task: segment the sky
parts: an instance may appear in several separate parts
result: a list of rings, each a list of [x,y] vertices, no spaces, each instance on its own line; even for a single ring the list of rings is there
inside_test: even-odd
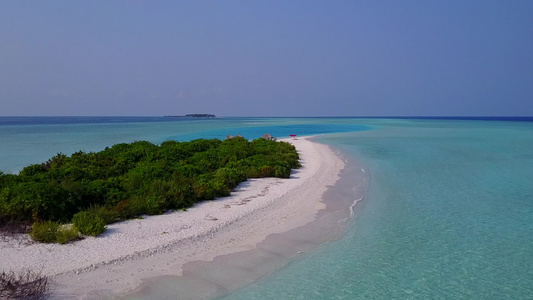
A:
[[[143,1],[127,0],[55,1],[0,0],[0,116],[153,116],[210,113],[219,116],[533,116],[533,0],[435,1],[399,0],[299,1],[276,0],[262,1]]]

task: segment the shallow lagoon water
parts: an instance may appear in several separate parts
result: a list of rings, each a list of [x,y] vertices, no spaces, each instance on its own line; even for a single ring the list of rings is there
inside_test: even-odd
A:
[[[465,120],[313,118],[224,118],[211,120],[162,120],[142,122],[133,120],[112,123],[96,122],[69,124],[9,124],[0,126],[0,171],[15,172],[30,163],[40,163],[59,152],[68,154],[79,150],[97,151],[116,143],[145,139],[157,143],[170,139],[184,140],[202,137],[223,137],[228,134],[242,134],[248,138],[259,137],[266,130],[277,136],[334,133],[319,137],[319,141],[334,146],[369,170],[371,180],[365,200],[357,205],[355,216],[340,239],[323,244],[315,250],[296,257],[257,281],[236,291],[227,293],[220,299],[388,299],[392,298],[421,299],[529,299],[533,294],[533,157],[533,122]]]
[[[320,141],[333,145],[354,156],[371,171],[371,184],[365,200],[358,208],[356,218],[340,240],[324,245],[312,253],[293,262],[274,274],[222,299],[531,299],[533,295],[533,178],[533,122],[409,120],[372,120],[375,129],[353,133],[325,136]]]
[[[279,137],[287,137],[291,134],[304,135],[364,130],[369,128],[352,122],[340,122],[334,119],[288,118],[217,118],[213,119],[193,118],[133,117],[0,117],[0,171],[7,173],[16,173],[29,164],[42,163],[58,153],[71,154],[78,151],[90,152],[100,151],[109,146],[119,143],[126,143],[142,140],[146,140],[156,144],[169,140],[186,141],[199,138],[209,139],[213,138],[224,139],[228,134],[236,135],[240,134],[247,139],[255,139],[266,133]]]

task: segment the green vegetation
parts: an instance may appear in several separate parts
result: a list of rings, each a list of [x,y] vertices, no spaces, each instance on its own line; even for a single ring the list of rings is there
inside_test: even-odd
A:
[[[104,219],[95,213],[91,211],[83,211],[74,215],[72,221],[74,226],[78,229],[81,234],[92,236],[96,236],[104,232],[106,223],[105,223]]]
[[[62,244],[68,243],[70,241],[76,240],[80,239],[80,234],[75,226],[67,225],[62,225],[59,229],[57,233],[56,240],[57,243]]]
[[[79,235],[78,230],[74,227],[66,225],[62,225],[57,222],[52,221],[40,222],[33,222],[32,229],[30,235],[34,240],[45,243],[55,243],[64,244],[72,240],[78,239]]]
[[[36,222],[32,224],[32,230],[30,234],[33,239],[40,242],[47,243],[52,243],[57,241],[57,233],[61,225],[59,223],[51,221],[45,222]]]
[[[237,136],[224,141],[199,139],[188,142],[167,141],[158,146],[145,141],[116,145],[96,153],[77,152],[69,156],[59,153],[46,162],[25,167],[18,175],[0,173],[0,224],[9,222],[34,223],[32,235],[35,239],[47,242],[54,241],[53,232],[60,233],[61,223],[74,222],[76,228],[85,235],[97,235],[102,232],[107,224],[145,214],[152,215],[175,209],[185,210],[196,202],[227,196],[240,183],[248,178],[269,177],[289,178],[291,170],[300,166],[295,148],[289,143],[257,139],[251,142]],[[41,229],[44,223],[49,229]]]

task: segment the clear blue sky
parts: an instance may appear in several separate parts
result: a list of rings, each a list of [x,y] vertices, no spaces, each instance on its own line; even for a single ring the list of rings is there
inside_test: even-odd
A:
[[[222,116],[348,116],[477,115],[486,116],[533,115],[533,0],[435,1],[356,1],[219,1],[117,1],[102,0],[80,1],[48,1],[0,0],[0,115],[176,115],[190,113],[211,113]]]

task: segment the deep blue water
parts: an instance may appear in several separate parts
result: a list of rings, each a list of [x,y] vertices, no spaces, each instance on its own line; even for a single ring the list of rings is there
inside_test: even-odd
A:
[[[227,118],[188,120],[140,119],[110,119],[106,117],[99,121],[94,118],[87,122],[68,120],[27,122],[0,120],[0,171],[15,172],[25,165],[44,161],[58,152],[69,153],[80,150],[97,151],[118,142],[148,140],[157,143],[170,139],[185,140],[196,138],[222,138],[228,134],[241,134],[247,138],[255,138],[267,132],[277,136],[323,134],[318,140],[341,150],[364,166],[372,175],[366,199],[356,207],[356,216],[342,237],[298,258],[280,270],[241,290],[235,291],[222,299],[533,299],[533,123],[530,119],[509,119],[449,118]]]
[[[19,116],[5,117],[0,116],[0,126],[7,125],[31,125],[62,124],[66,125],[71,124],[131,123],[144,122],[170,122],[189,121],[194,120],[198,121],[215,120],[219,121],[222,119],[188,118],[162,117],[147,117],[125,116],[75,116],[71,117],[57,116]],[[415,117],[403,117],[399,116],[397,117],[338,117],[335,119],[392,119],[415,120],[467,120],[506,121],[514,121],[533,122],[533,117],[507,117],[503,116],[489,117],[470,116],[456,117],[448,117],[444,116],[436,117],[421,116]],[[233,120],[237,119],[254,121],[252,120],[273,119],[271,118],[222,118],[225,120]],[[298,119],[303,120],[307,119],[311,120],[332,119],[327,117],[320,118],[304,117],[298,118],[278,118],[281,119]]]

